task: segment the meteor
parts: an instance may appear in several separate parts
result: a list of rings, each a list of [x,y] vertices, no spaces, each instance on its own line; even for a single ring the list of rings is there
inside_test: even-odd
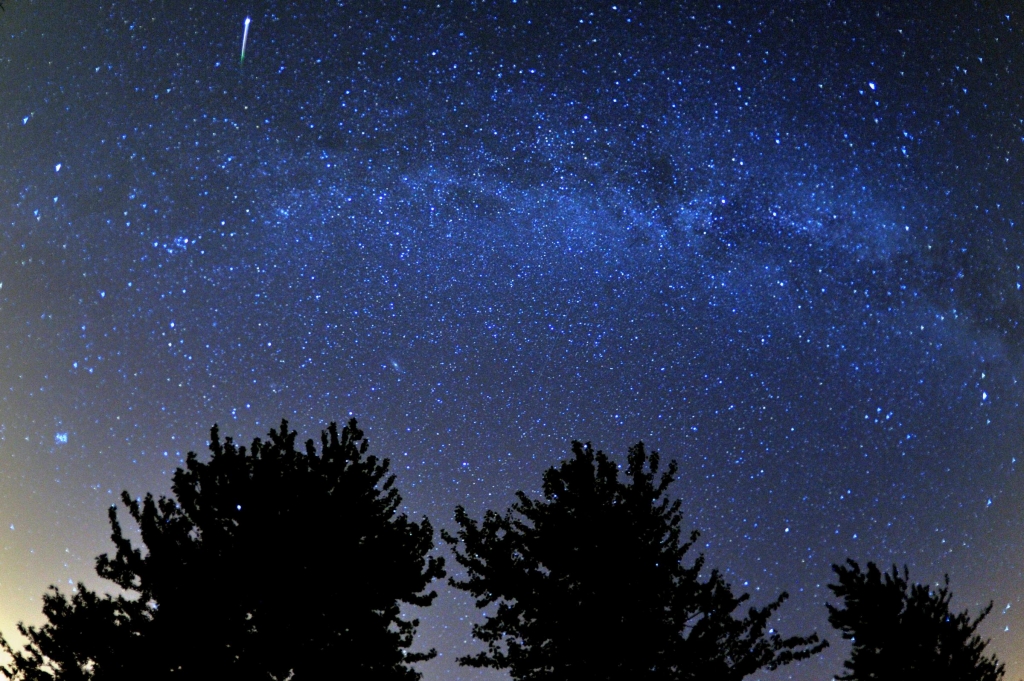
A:
[[[250,22],[251,22],[250,18],[246,17],[244,21],[243,39],[242,42],[240,64],[244,64],[245,53]]]

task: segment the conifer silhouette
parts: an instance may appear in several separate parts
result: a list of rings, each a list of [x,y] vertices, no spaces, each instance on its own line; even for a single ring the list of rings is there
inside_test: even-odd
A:
[[[45,625],[18,628],[30,641],[23,652],[2,643],[14,660],[2,671],[10,678],[27,681],[178,679],[285,679],[358,678],[411,681],[421,676],[408,664],[432,657],[434,653],[409,653],[417,623],[400,616],[400,603],[429,606],[436,594],[425,591],[431,581],[444,575],[442,560],[426,555],[433,549],[431,524],[425,519],[419,524],[398,513],[401,500],[387,461],[366,455],[367,442],[353,420],[339,433],[334,423],[322,435],[319,454],[311,439],[300,453],[285,421],[264,440],[256,439],[248,450],[220,437],[216,425],[212,431],[208,463],[189,452],[185,468],[174,473],[171,498],[132,500],[126,491],[121,499],[141,531],[145,554],[124,535],[115,506],[109,512],[116,554],[97,558],[97,572],[129,595],[99,596],[81,584],[70,599],[55,588],[44,596]]]
[[[717,570],[706,571],[703,555],[687,566],[683,559],[698,536],[695,532],[682,542],[680,501],[669,501],[666,492],[677,471],[674,461],[660,477],[658,453],[647,454],[642,443],[630,448],[624,482],[615,463],[589,445],[573,443],[573,456],[543,475],[543,499],[532,499],[522,492],[504,515],[488,510],[481,521],[471,519],[463,507],[456,509],[457,535],[441,531],[467,576],[450,583],[471,593],[488,615],[484,622],[473,626],[473,635],[487,645],[486,651],[460,659],[463,665],[507,669],[514,680],[588,681],[640,679],[729,681],[811,656],[827,646],[815,636],[784,638],[769,627],[769,621],[788,595],[784,593],[764,607],[749,609],[744,617],[733,615],[748,599],[748,595],[735,595]]]
[[[973,620],[966,611],[954,615],[950,610],[951,595],[948,575],[942,588],[933,589],[923,584],[910,584],[908,567],[901,573],[894,564],[891,572],[882,573],[874,563],[868,562],[866,572],[852,559],[844,565],[832,565],[839,582],[828,587],[842,602],[841,607],[827,605],[830,623],[852,642],[850,658],[843,665],[849,671],[837,678],[846,681],[904,681],[908,679],[927,679],[931,681],[998,681],[1004,677],[1004,668],[994,655],[984,656],[987,643],[976,632],[979,625],[992,609],[991,603]]]

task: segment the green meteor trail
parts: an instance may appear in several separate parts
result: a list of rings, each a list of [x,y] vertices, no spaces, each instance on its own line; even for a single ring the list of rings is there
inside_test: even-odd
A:
[[[244,24],[243,37],[241,51],[240,64],[244,64],[246,46],[249,29],[250,21],[251,21],[249,17],[245,17]]]

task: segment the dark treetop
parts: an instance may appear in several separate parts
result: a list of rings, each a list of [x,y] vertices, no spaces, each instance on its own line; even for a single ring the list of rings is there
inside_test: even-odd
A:
[[[839,583],[828,585],[834,594],[844,600],[841,607],[828,605],[830,623],[852,642],[851,658],[844,663],[847,672],[837,678],[847,681],[925,679],[932,681],[998,681],[1004,677],[1004,668],[993,655],[984,656],[987,643],[976,632],[979,625],[992,609],[991,603],[973,620],[966,611],[954,615],[950,610],[950,594],[948,576],[943,587],[933,591],[927,584],[910,584],[908,567],[901,574],[895,565],[890,573],[882,573],[874,563],[868,562],[866,572],[852,559],[845,565],[833,565]]]
[[[433,549],[431,524],[425,519],[418,524],[397,513],[401,500],[386,460],[366,455],[367,442],[353,420],[339,433],[334,424],[322,435],[320,452],[307,440],[304,453],[295,449],[295,435],[283,420],[266,442],[256,439],[247,451],[212,430],[210,462],[201,462],[193,452],[173,477],[173,498],[132,500],[126,491],[121,498],[140,529],[145,555],[124,535],[114,506],[109,510],[116,555],[97,558],[97,573],[127,592],[128,596],[100,597],[80,584],[70,601],[56,589],[44,597],[45,626],[20,628],[30,643],[23,653],[4,645],[15,661],[3,672],[15,679],[272,679],[318,679],[329,673],[361,678],[414,680],[420,677],[407,664],[432,657],[434,653],[408,653],[417,623],[400,617],[400,602],[428,606],[436,594],[424,591],[432,580],[444,575],[442,560],[426,556]]]
[[[734,615],[749,595],[736,596],[715,568],[706,573],[703,555],[686,566],[684,559],[698,533],[682,542],[680,501],[670,501],[666,493],[676,474],[675,461],[658,477],[659,457],[638,444],[629,450],[625,479],[620,481],[618,466],[589,445],[573,444],[573,457],[544,472],[543,499],[531,499],[524,492],[504,515],[489,510],[478,523],[461,507],[455,512],[460,531],[454,536],[444,532],[467,576],[451,583],[470,592],[491,615],[472,632],[488,646],[484,652],[462,658],[463,665],[509,669],[514,680],[683,679],[740,679],[762,668],[771,669],[814,654],[827,646],[815,636],[783,638],[767,625],[788,594],[783,593],[765,607]]]

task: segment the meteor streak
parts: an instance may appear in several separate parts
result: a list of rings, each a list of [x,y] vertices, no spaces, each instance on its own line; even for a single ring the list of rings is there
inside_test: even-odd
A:
[[[244,64],[245,53],[250,22],[251,21],[249,17],[246,17],[244,21],[243,39],[242,42],[240,64]]]

